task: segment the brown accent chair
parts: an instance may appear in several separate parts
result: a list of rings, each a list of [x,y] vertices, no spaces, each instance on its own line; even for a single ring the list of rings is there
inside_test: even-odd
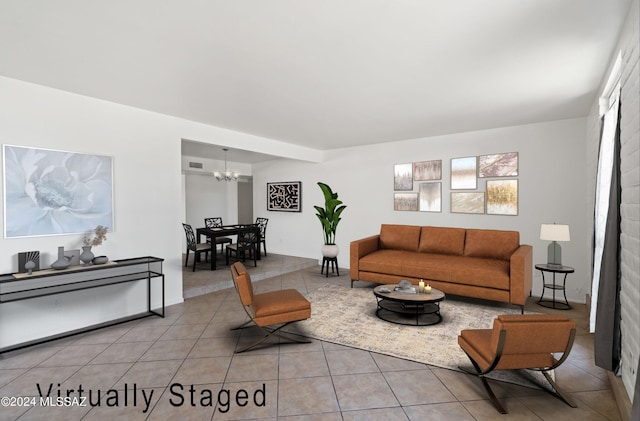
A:
[[[238,327],[231,330],[241,329],[252,323],[266,333],[266,336],[249,345],[234,352],[239,353],[246,351],[260,344],[272,336],[276,336],[292,342],[301,343],[310,343],[310,341],[296,338],[284,334],[278,331],[292,322],[308,319],[311,315],[311,304],[296,289],[288,289],[255,294],[254,295],[250,276],[242,262],[236,262],[231,267],[233,281],[243,306],[250,320]],[[274,329],[268,329],[266,327],[275,325],[281,325]]]
[[[462,330],[458,338],[459,345],[469,358],[476,371],[459,366],[462,371],[478,376],[493,403],[499,412],[503,414],[508,413],[490,388],[485,376],[495,370],[529,369],[542,372],[560,398],[573,408],[577,407],[567,394],[553,381],[548,372],[556,368],[566,360],[572,347],[576,332],[576,323],[566,317],[547,314],[528,314],[524,315],[500,315],[494,320],[493,329],[476,329]],[[553,353],[563,353],[557,360]]]

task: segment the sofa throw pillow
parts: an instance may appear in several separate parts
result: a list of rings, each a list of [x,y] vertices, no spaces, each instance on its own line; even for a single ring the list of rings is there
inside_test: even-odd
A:
[[[520,245],[519,232],[515,231],[488,230],[474,229],[467,229],[466,234],[464,252],[464,256],[474,257],[491,258],[504,260],[508,261],[513,253]]]
[[[380,249],[388,249],[414,251],[418,250],[421,226],[402,225],[382,224],[380,234]]]
[[[465,229],[459,228],[436,227],[428,226],[421,229],[419,251],[424,253],[428,253],[452,255],[462,255],[464,250],[465,238]]]

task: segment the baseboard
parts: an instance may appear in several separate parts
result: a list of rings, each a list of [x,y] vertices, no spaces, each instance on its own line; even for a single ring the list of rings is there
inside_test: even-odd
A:
[[[625,387],[621,378],[617,376],[613,373],[609,371],[607,371],[608,376],[610,383],[621,417],[622,421],[630,421],[631,412],[632,404],[628,395]]]

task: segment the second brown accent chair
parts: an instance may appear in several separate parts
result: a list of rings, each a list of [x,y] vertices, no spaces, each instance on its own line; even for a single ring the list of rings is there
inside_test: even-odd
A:
[[[254,294],[250,276],[242,263],[236,262],[231,267],[233,281],[241,302],[250,320],[233,330],[245,328],[253,324],[266,334],[253,343],[234,352],[239,353],[246,351],[262,343],[273,335],[292,342],[301,343],[309,343],[310,341],[289,336],[282,333],[279,330],[293,322],[309,319],[311,315],[311,304],[296,289],[277,290],[258,294]]]
[[[494,394],[485,376],[495,370],[504,370],[527,369],[541,372],[549,382],[558,396],[573,408],[577,407],[571,399],[552,379],[549,372],[562,364],[568,356],[572,347],[576,332],[576,323],[566,317],[547,314],[527,314],[525,315],[500,315],[494,320],[493,329],[474,329],[462,330],[458,338],[458,342],[473,364],[475,371],[460,367],[463,371],[478,376],[491,400],[500,413],[505,414],[506,410]],[[562,353],[557,360],[553,353]]]

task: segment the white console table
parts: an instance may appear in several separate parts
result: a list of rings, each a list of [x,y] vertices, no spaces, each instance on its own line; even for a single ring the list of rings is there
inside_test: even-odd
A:
[[[0,275],[0,304],[78,291],[143,280],[147,280],[147,311],[98,324],[10,346],[0,349],[0,354],[6,352],[93,330],[141,318],[156,315],[164,318],[165,310],[165,281],[162,267],[164,259],[150,256],[110,261],[101,265],[75,266],[62,270],[48,269],[34,272],[30,275],[26,273],[20,273]],[[161,306],[152,309],[152,285],[160,283],[162,301]]]

